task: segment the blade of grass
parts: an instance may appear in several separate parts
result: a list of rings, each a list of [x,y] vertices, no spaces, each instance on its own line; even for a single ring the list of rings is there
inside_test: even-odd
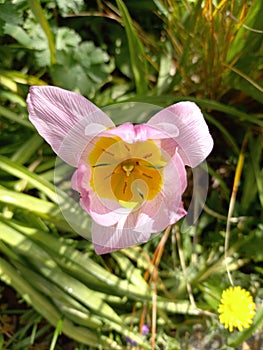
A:
[[[140,289],[145,293],[149,293],[148,286],[143,277],[142,276],[141,271],[135,267],[129,259],[119,252],[114,252],[112,255],[119,265],[121,269],[126,276],[127,280],[132,282],[135,286],[140,286]]]
[[[14,155],[15,159],[10,161],[7,157],[0,156],[0,168],[12,175],[29,182],[36,188],[44,193],[55,203],[57,199],[57,195],[53,185],[39,176],[34,173],[30,171],[24,166],[18,164],[16,160],[20,153]],[[32,145],[34,150],[37,146],[37,149],[40,142],[38,135],[36,138],[29,140],[36,142]],[[25,154],[27,157],[30,156],[31,150],[29,153]]]
[[[21,296],[35,308],[37,312],[43,316],[46,320],[55,327],[61,318],[61,314],[48,299],[34,289],[16,270],[12,265],[0,257],[0,278],[9,284],[18,291]],[[100,346],[104,349],[116,349],[121,350],[121,347],[112,340],[100,334],[83,327],[76,326],[68,320],[64,318],[62,328],[63,333],[70,338],[87,345],[96,347]]]
[[[46,85],[48,84],[36,76],[26,74],[19,71],[10,70],[6,71],[1,71],[0,69],[0,73],[9,78],[13,81],[19,84],[28,85]]]
[[[145,293],[144,289],[141,288],[140,285],[135,285],[126,280],[121,279],[106,270],[86,255],[73,248],[66,240],[61,237],[59,240],[54,236],[45,232],[41,232],[38,228],[23,226],[13,220],[10,223],[2,218],[2,222],[26,236],[35,242],[51,255],[57,264],[74,277],[86,284],[93,286],[99,290],[123,297],[126,296],[134,300],[140,300],[145,301],[150,300],[150,292]]]
[[[78,300],[85,306],[92,310],[92,313],[98,314],[108,326],[116,331],[128,336],[133,339],[144,349],[149,349],[148,345],[144,343],[144,338],[139,334],[131,331],[126,327],[123,324],[122,320],[117,315],[113,317],[113,311],[109,305],[107,305],[100,297],[96,302],[97,295],[103,296],[101,292],[99,294],[80,283],[62,271],[58,271],[53,261],[48,261],[44,253],[37,249],[36,246],[32,246],[27,248],[23,260],[31,257],[29,255],[41,257],[39,264],[34,264],[37,269],[39,274],[45,276],[46,280],[43,284],[43,282],[35,284],[35,281],[39,279],[34,272],[23,268],[19,270],[21,268],[21,264],[15,264],[18,268],[19,274],[24,277],[25,281],[33,281],[35,292],[38,293],[38,291],[35,287],[40,287],[41,295],[43,295],[43,290],[48,291],[50,287],[54,291],[52,284],[63,290],[61,291],[68,293],[68,299]],[[2,249],[5,253],[7,250],[9,257],[14,257],[13,250],[15,250],[17,246],[22,247],[28,242],[22,241],[21,243],[21,237],[16,237],[15,232],[8,231],[6,235],[1,233],[2,239],[12,243],[12,249]],[[16,260],[19,260],[18,255],[23,254],[23,251],[16,251]],[[33,259],[29,259],[28,263],[32,270],[32,266]],[[54,302],[56,305],[56,298],[51,294],[52,298],[55,298]],[[31,293],[27,297],[32,298]],[[0,232],[4,231],[2,227]],[[45,285],[49,283],[49,287]],[[17,240],[20,240],[19,245]],[[4,244],[0,242],[1,246]],[[74,302],[72,306],[74,308]]]
[[[122,0],[116,0],[123,22],[127,37],[130,55],[131,67],[133,72],[134,80],[137,92],[140,95],[145,95],[148,89],[147,76],[147,61],[145,55],[145,51],[142,43],[139,38],[133,25],[131,17],[125,4]]]
[[[248,143],[248,148],[249,154],[248,154],[246,167],[244,169],[244,173],[242,185],[242,196],[240,204],[245,213],[251,205],[254,205],[254,201],[259,197],[260,202],[263,208],[263,174],[260,165],[261,164],[262,150],[263,138],[259,135],[257,136],[251,133]]]
[[[0,115],[4,117],[13,122],[15,122],[28,128],[34,130],[34,128],[33,126],[28,120],[22,119],[22,117],[13,112],[9,109],[6,108],[2,106],[0,106]]]
[[[55,45],[52,32],[49,25],[47,20],[43,11],[39,0],[28,0],[31,9],[37,21],[41,26],[47,38],[50,52],[50,61],[51,65],[55,64],[56,63],[56,59],[55,55],[56,51]]]
[[[32,270],[32,268],[28,267],[23,264],[23,257],[17,254],[15,261],[13,257],[12,261],[15,266],[28,281],[34,281],[34,287],[42,294],[52,299],[54,303],[62,313],[64,315],[70,320],[75,323],[92,329],[97,329],[102,326],[103,323],[100,317],[98,317],[95,313],[91,313],[89,309],[71,297],[71,295],[67,293],[50,281],[42,276],[39,272],[37,273]],[[6,254],[6,249],[2,249]],[[9,251],[9,256],[12,256]]]
[[[111,307],[103,301],[100,294],[91,290],[81,282],[64,272],[49,255],[46,251],[33,242],[27,239],[17,232],[8,226],[1,223],[1,239],[8,244],[10,244],[16,252],[26,257],[26,259],[30,261],[32,265],[36,267],[40,273],[64,291],[70,294],[71,296],[85,305],[96,313],[108,319],[119,323],[120,319]]]
[[[12,104],[19,105],[25,108],[26,107],[26,103],[24,99],[16,93],[8,91],[2,91],[4,90],[0,91],[0,99],[3,100],[9,100]]]
[[[246,74],[241,71],[238,69],[232,66],[225,64],[223,65],[229,69],[234,72],[245,80],[255,88],[261,93],[263,93],[263,87],[256,82]]]
[[[262,19],[263,4],[262,1],[255,1],[252,6],[251,6],[245,21],[245,25],[241,23],[240,28],[236,34],[233,41],[231,42],[231,46],[227,56],[227,63],[231,64],[237,57],[241,57],[242,62],[238,64],[238,68],[243,70],[243,67],[247,73],[251,66],[249,63],[248,65],[245,56],[251,53],[257,52],[262,42],[262,38],[260,34],[263,28]],[[247,26],[256,30],[259,30],[259,33],[247,29]]]
[[[39,202],[39,199],[31,196],[18,193],[16,199],[16,192],[9,191],[9,196],[2,191],[2,200],[0,196],[0,200],[11,204],[13,198],[13,204],[20,207],[27,209],[26,202],[28,200],[29,205],[28,209],[37,214],[41,217],[57,224],[60,228],[65,229],[70,232],[77,232],[89,239],[90,237],[90,218],[86,212],[81,208],[77,202],[76,202],[64,192],[59,190],[57,187],[55,191],[55,186],[42,177],[30,171],[25,167],[9,160],[9,159],[0,155],[0,168],[13,175],[23,180],[27,181],[36,188],[47,196],[54,202],[60,204],[56,206],[46,201]],[[38,203],[39,207],[34,208],[34,204]]]
[[[11,161],[15,162],[12,164],[23,164],[27,162],[31,157],[31,156],[35,154],[43,142],[43,138],[41,138],[38,134],[34,134],[29,140],[22,145],[22,147],[18,148],[14,154],[12,155],[11,160]],[[1,158],[0,160],[0,168],[1,166]],[[9,160],[9,166],[11,162]]]
[[[247,145],[249,132],[247,132],[244,137],[236,168],[233,184],[233,187],[230,199],[228,212],[227,219],[225,235],[224,255],[225,261],[225,265],[229,281],[232,286],[234,286],[234,285],[228,264],[229,248],[230,230],[231,224],[231,220],[233,213],[240,181],[245,159],[245,152]]]
[[[263,171],[260,167],[262,156],[262,150],[263,140],[262,133],[257,139],[252,141],[252,139],[250,139],[249,146],[251,155],[251,159],[252,167],[254,173],[254,177],[256,182],[258,193],[259,198],[262,208],[263,206]]]
[[[72,229],[65,220],[61,213],[60,208],[56,205],[50,202],[45,201],[26,194],[20,193],[5,189],[2,187],[0,187],[0,202],[4,203],[8,205],[20,208],[35,214],[41,218],[53,223],[59,228],[63,230],[63,231],[72,232]]]
[[[207,113],[204,113],[205,117],[208,121],[209,122],[218,128],[219,132],[220,131],[227,142],[236,155],[240,154],[239,153],[239,149],[237,144],[235,140],[232,136],[221,123]]]
[[[54,332],[53,335],[50,347],[50,350],[54,350],[59,336],[60,336],[62,332],[63,322],[63,318],[61,318],[58,322]]]

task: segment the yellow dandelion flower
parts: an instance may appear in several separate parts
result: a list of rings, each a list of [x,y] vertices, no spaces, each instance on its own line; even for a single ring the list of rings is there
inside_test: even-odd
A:
[[[235,326],[241,332],[244,328],[248,328],[251,324],[254,316],[256,312],[255,309],[256,306],[251,295],[248,291],[238,286],[234,287],[231,287],[223,291],[221,298],[220,304],[218,308],[219,315],[219,319],[222,324],[232,332]]]

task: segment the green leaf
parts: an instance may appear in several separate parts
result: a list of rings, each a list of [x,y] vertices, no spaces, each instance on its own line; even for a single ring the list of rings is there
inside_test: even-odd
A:
[[[18,25],[22,24],[23,20],[22,15],[18,10],[18,6],[10,1],[6,1],[5,3],[1,4],[0,5],[0,20],[1,18],[4,22],[9,23],[14,25]]]
[[[82,42],[81,44],[71,48],[65,46],[65,51],[59,51],[57,56],[59,64],[52,66],[51,73],[54,83],[66,89],[76,91],[86,96],[93,97],[100,87],[109,80],[110,72],[114,68],[109,61],[109,57],[107,53],[100,48],[95,46],[93,42]]]
[[[25,31],[23,28],[17,25],[6,23],[4,27],[4,33],[9,35],[19,42],[22,45],[26,48],[30,49],[34,48],[33,47],[32,41],[30,37]]]
[[[94,86],[91,80],[87,75],[85,69],[81,65],[77,64],[73,64],[69,66],[61,65],[53,65],[51,72],[52,78],[54,83],[59,86],[72,91],[77,91],[86,96],[91,96],[92,90],[93,92]]]
[[[84,1],[82,0],[73,1],[63,0],[56,0],[56,2],[60,10],[62,16],[64,16],[72,12],[76,14],[81,11],[84,6]]]
[[[81,40],[81,38],[79,34],[78,34],[72,29],[65,27],[61,27],[63,28],[58,28],[56,35],[56,48],[57,50],[66,51],[68,50],[68,48],[76,47],[80,44]]]
[[[19,95],[12,92],[2,90],[1,92],[0,90],[0,96],[1,100],[8,100],[13,103],[16,104],[17,104],[23,107],[26,107],[26,103],[24,99],[25,98],[20,97]]]

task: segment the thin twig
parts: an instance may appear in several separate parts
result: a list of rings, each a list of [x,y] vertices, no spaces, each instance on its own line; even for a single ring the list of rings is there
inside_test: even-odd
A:
[[[152,321],[151,330],[152,334],[151,339],[152,350],[155,350],[156,332],[157,311],[157,285],[158,273],[158,269],[155,265],[153,275],[153,285],[152,304]]]
[[[144,277],[145,282],[149,279],[149,284],[153,283],[152,307],[152,320],[151,324],[152,340],[152,346],[155,346],[156,332],[156,328],[157,306],[157,289],[158,271],[158,267],[160,263],[164,250],[166,242],[169,236],[171,230],[171,226],[168,226],[165,231],[157,247],[154,252],[150,262],[150,266],[154,268],[150,270],[150,268],[145,272]],[[146,312],[147,306],[144,306],[143,309],[140,320],[140,330],[142,327],[145,322]],[[135,312],[135,307],[133,311]]]
[[[246,134],[243,141],[237,165],[234,178],[233,187],[229,204],[226,227],[225,243],[224,248],[224,257],[227,274],[231,285],[234,286],[234,285],[228,264],[228,258],[229,242],[230,236],[231,220],[233,213],[238,189],[241,176],[244,164],[246,146],[249,133],[246,133]]]

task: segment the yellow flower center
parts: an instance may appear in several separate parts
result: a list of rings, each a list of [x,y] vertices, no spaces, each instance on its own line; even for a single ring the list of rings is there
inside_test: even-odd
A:
[[[161,191],[163,180],[163,170],[167,160],[162,153],[153,140],[149,140],[132,144],[127,143],[117,137],[101,137],[95,144],[89,155],[88,160],[91,167],[91,173],[90,184],[92,188],[98,195],[101,198],[117,201],[125,208],[134,208],[148,200],[152,200]]]

